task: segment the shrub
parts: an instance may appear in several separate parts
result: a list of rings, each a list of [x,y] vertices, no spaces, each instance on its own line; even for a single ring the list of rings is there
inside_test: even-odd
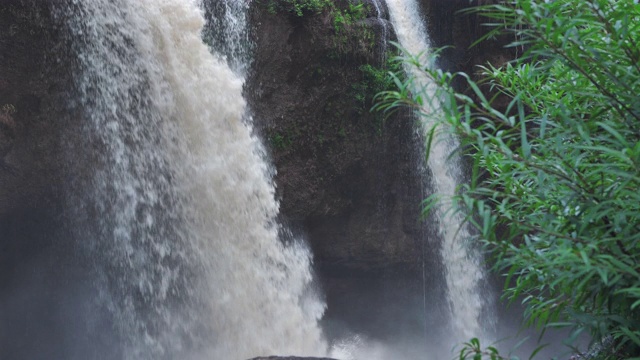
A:
[[[612,338],[612,350],[594,357],[604,359],[636,358],[640,355],[640,4],[631,0],[514,0],[474,9],[496,26],[487,37],[509,32],[515,40],[511,45],[527,50],[522,57],[500,67],[487,66],[483,68],[488,87],[509,100],[506,108],[500,108],[464,73],[448,73],[422,66],[414,57],[406,60],[413,66],[418,66],[441,87],[434,98],[415,90],[416,78],[408,79],[397,90],[380,93],[377,108],[389,112],[400,106],[412,106],[423,116],[435,119],[437,131],[454,132],[461,141],[460,152],[472,160],[471,181],[459,188],[454,202],[478,230],[479,236],[493,256],[495,270],[505,275],[504,298],[524,302],[526,322],[544,329],[551,327],[571,327],[572,333],[565,341],[569,344],[585,331],[596,341]],[[500,358],[492,351],[481,351],[474,341],[459,358]],[[473,95],[468,96],[452,88],[452,79],[463,77]]]
[[[331,0],[269,0],[267,5],[270,12],[275,13],[279,11],[286,11],[294,14],[299,17],[312,13],[318,13],[333,5],[332,4]]]

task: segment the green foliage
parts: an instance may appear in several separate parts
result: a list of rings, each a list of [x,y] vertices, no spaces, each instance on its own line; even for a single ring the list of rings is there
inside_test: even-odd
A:
[[[333,23],[335,32],[338,34],[353,26],[354,23],[358,21],[366,18],[366,10],[363,3],[355,4],[350,3],[347,9],[342,10],[338,9],[334,9],[333,14]]]
[[[299,17],[322,13],[324,12],[330,14],[334,32],[333,39],[334,50],[330,57],[333,59],[339,59],[347,55],[354,49],[363,44],[369,48],[375,47],[375,35],[372,30],[367,27],[362,25],[360,21],[365,19],[367,15],[368,7],[360,0],[356,2],[347,2],[346,7],[337,5],[334,0],[267,0],[267,9],[269,13],[274,14],[281,12],[289,13]]]
[[[366,18],[368,9],[364,3],[360,1],[356,3],[349,3],[346,8],[342,8],[335,6],[332,7],[331,12],[334,33],[333,40],[334,51],[331,58],[338,59],[342,57],[348,57],[355,51],[362,49],[366,49],[366,51],[372,51],[376,44],[376,38],[374,32],[360,21]]]
[[[268,10],[270,13],[274,14],[280,11],[288,12],[300,17],[310,14],[322,12],[324,10],[333,6],[332,0],[270,0],[267,4]]]
[[[475,10],[496,25],[489,37],[512,31],[513,46],[526,51],[522,57],[498,68],[490,65],[483,68],[487,86],[509,101],[503,107],[481,90],[481,86],[464,73],[451,74],[421,66],[415,58],[407,60],[411,66],[417,66],[440,85],[440,92],[434,97],[414,91],[418,80],[414,78],[398,83],[398,90],[381,93],[378,108],[388,112],[402,106],[409,106],[435,121],[439,130],[456,133],[461,141],[460,151],[473,161],[471,181],[459,189],[454,202],[478,231],[480,237],[494,257],[495,269],[506,276],[504,295],[508,300],[524,302],[526,321],[542,329],[564,327],[573,329],[566,343],[570,344],[582,333],[587,333],[595,340],[613,338],[613,349],[592,359],[623,359],[640,357],[640,4],[630,0],[513,0],[501,4],[484,6]],[[458,92],[451,85],[454,78],[463,78],[472,93],[471,97]],[[492,354],[468,350],[461,358],[494,358]],[[439,105],[435,107],[424,107],[426,101]]]
[[[376,67],[370,64],[366,64],[359,67],[363,77],[362,85],[368,93],[376,95],[375,94],[392,88],[394,84],[393,79],[389,72],[398,71],[397,62],[390,61],[383,67]]]
[[[289,148],[293,143],[293,136],[290,134],[284,134],[276,132],[270,136],[269,135],[269,139],[273,148],[277,150],[285,150]]]
[[[484,359],[497,360],[507,360],[507,358],[501,356],[496,348],[491,346],[484,349],[481,346],[480,342],[477,338],[473,338],[468,342],[463,344],[463,347],[460,351],[459,356],[459,360],[480,360]]]
[[[359,114],[363,114],[371,108],[374,103],[374,100],[377,94],[387,91],[391,91],[395,88],[395,84],[394,80],[395,74],[401,72],[402,63],[402,59],[390,51],[386,56],[386,61],[383,66],[379,67],[371,64],[364,64],[359,67],[362,77],[361,81],[352,85],[352,90],[354,98],[356,102],[356,110]],[[380,113],[376,113],[375,121],[375,125],[379,133],[382,131],[382,126],[384,122],[384,116]]]

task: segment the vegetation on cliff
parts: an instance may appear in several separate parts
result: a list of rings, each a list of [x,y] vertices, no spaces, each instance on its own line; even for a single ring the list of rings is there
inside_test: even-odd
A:
[[[407,63],[419,67],[439,84],[441,90],[433,97],[413,92],[414,78],[401,83],[398,90],[381,93],[379,108],[389,112],[401,106],[412,106],[421,116],[435,118],[438,132],[453,132],[461,139],[460,152],[471,160],[471,182],[459,188],[454,202],[478,231],[478,235],[494,258],[494,269],[505,276],[504,298],[524,303],[526,323],[543,329],[568,328],[571,334],[564,342],[571,347],[582,334],[588,334],[595,343],[605,343],[605,350],[574,357],[596,359],[640,359],[640,159],[640,4],[630,0],[578,0],[550,1],[513,0],[474,9],[495,27],[486,37],[509,35],[523,56],[499,67],[488,65],[482,68],[487,83],[477,84],[465,73],[452,74],[426,67],[410,56]],[[460,359],[503,359],[494,348],[485,349],[474,339],[460,352]],[[463,78],[469,89],[468,94],[458,92],[452,87],[453,80]],[[425,204],[431,207],[438,198],[430,198]],[[488,96],[484,89],[491,89],[496,96]]]
[[[309,119],[305,120],[302,126],[276,126],[266,131],[266,136],[276,152],[286,152],[296,148],[310,132],[314,136],[311,142],[322,146],[335,140],[340,142],[353,140],[354,132],[372,132],[380,136],[383,131],[384,118],[379,113],[369,112],[374,102],[373,98],[379,92],[393,88],[393,81],[389,72],[399,70],[399,63],[389,60],[398,54],[396,49],[388,50],[386,46],[380,46],[388,43],[390,34],[384,26],[387,20],[379,17],[383,15],[376,11],[369,2],[362,0],[351,1],[343,0],[330,1],[320,0],[268,0],[259,4],[272,18],[283,18],[296,29],[299,39],[304,38],[304,46],[295,49],[295,59],[301,63],[300,68],[290,67],[286,71],[295,71],[297,75],[288,77],[287,81],[294,79],[306,79],[305,90],[317,94],[326,90],[328,86],[334,86],[343,95],[333,96],[325,101],[315,101],[321,111],[322,120],[327,126],[338,125],[329,131],[312,131],[308,130]],[[370,120],[363,129],[352,125],[361,119]],[[305,52],[314,53],[305,61],[301,61]]]
[[[300,17],[312,13],[318,13],[331,6],[332,4],[332,0],[269,0],[267,4],[268,8],[271,13],[275,13],[279,11],[284,11],[292,13]]]
[[[360,44],[369,49],[374,48],[376,44],[376,40],[375,35],[368,25],[363,23],[371,9],[362,1],[351,2],[347,1],[315,0],[269,0],[266,5],[268,12],[274,15],[282,12],[290,14],[298,18],[304,18],[325,13],[329,16],[333,30],[332,40],[334,49],[332,57],[337,58],[349,56],[353,48],[360,47]]]

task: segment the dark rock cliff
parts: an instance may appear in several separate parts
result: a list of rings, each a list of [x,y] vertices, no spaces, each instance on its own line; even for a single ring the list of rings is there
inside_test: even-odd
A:
[[[299,16],[283,11],[270,11],[264,3],[255,1],[253,5],[251,15],[256,45],[255,57],[248,81],[247,92],[251,108],[256,115],[256,125],[270,147],[277,172],[276,181],[282,212],[294,227],[300,226],[306,232],[316,259],[320,263],[364,270],[398,265],[411,266],[417,262],[420,254],[416,252],[419,229],[418,217],[419,201],[414,195],[419,192],[419,183],[413,173],[411,142],[415,141],[412,120],[406,116],[383,122],[378,115],[368,113],[371,103],[361,99],[355,86],[363,81],[362,65],[371,64],[379,66],[387,51],[379,46],[384,35],[381,28],[386,19],[378,19],[371,13],[343,34],[336,34],[331,12]],[[337,1],[338,6],[346,7],[347,1]]]
[[[287,357],[271,356],[269,357],[259,357],[251,359],[249,360],[334,360],[336,359],[327,358],[307,357]]]
[[[47,191],[56,172],[55,149],[59,147],[56,134],[56,121],[62,112],[62,101],[60,101],[60,90],[68,80],[65,76],[65,66],[60,63],[60,57],[64,52],[60,47],[60,40],[48,6],[44,2],[9,0],[0,4],[0,108],[0,140],[0,216],[16,210],[12,205],[42,207],[43,193]]]
[[[51,358],[75,358],[79,351],[88,357],[94,351],[101,351],[100,345],[87,342],[85,350],[67,347],[72,338],[82,339],[89,331],[81,326],[83,311],[74,299],[81,298],[81,282],[77,265],[69,256],[70,240],[63,233],[61,185],[64,181],[62,173],[61,149],[66,139],[63,135],[70,118],[64,91],[71,86],[70,68],[66,60],[67,49],[61,35],[61,25],[52,10],[53,2],[33,0],[3,0],[0,6],[0,109],[0,228],[0,335],[1,357],[8,359],[35,359],[45,353]]]

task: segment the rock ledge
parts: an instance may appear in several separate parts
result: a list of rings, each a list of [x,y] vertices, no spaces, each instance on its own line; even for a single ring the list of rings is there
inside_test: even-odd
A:
[[[328,358],[308,357],[294,357],[290,356],[286,357],[275,356],[271,356],[269,357],[258,357],[248,360],[335,360],[337,359]]]

